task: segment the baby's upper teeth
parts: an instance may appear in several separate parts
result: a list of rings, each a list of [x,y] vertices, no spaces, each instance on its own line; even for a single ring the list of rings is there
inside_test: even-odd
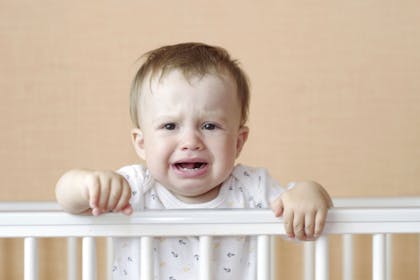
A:
[[[180,163],[179,166],[183,169],[198,169],[202,167],[203,163],[197,162],[193,163]]]

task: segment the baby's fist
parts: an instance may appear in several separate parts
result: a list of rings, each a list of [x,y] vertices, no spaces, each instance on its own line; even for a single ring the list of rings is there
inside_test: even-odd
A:
[[[96,216],[106,212],[121,212],[129,216],[133,211],[129,201],[131,197],[131,190],[126,180],[120,175],[112,171],[94,171],[86,174],[85,181],[85,185],[83,195],[88,202],[90,207],[92,210],[92,214]]]
[[[296,238],[300,240],[313,240],[319,236],[322,232],[324,227],[328,210],[332,205],[332,201],[329,195],[321,185],[315,182],[305,181],[305,182],[294,183],[294,187],[285,192],[275,200],[273,202],[271,206],[276,217],[283,215],[284,219],[285,231],[290,238]]]

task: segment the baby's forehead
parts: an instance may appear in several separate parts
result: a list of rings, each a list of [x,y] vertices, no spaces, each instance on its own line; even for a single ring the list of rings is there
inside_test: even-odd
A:
[[[182,69],[175,69],[173,70],[164,72],[150,73],[146,76],[142,84],[140,91],[140,96],[141,98],[149,94],[153,94],[159,91],[162,87],[169,87],[178,85],[183,83],[187,83],[188,85],[193,86],[198,84],[202,81],[206,80],[206,83],[221,84],[221,83],[235,87],[235,94],[237,89],[234,79],[229,75],[225,73],[214,72],[198,73],[188,73],[182,71]]]
[[[230,92],[229,95],[234,98],[238,98],[239,106],[241,106],[237,86],[234,79],[228,74],[216,72],[200,73],[185,73],[179,69],[175,69],[170,71],[154,73],[149,73],[142,83],[139,93],[139,99],[137,103],[138,113],[138,119],[141,123],[146,109],[150,106],[149,102],[167,103],[161,99],[168,100],[166,96],[171,96],[170,92],[183,92],[184,89],[187,92],[191,92],[191,86],[206,90],[207,89],[212,89],[207,92],[214,92],[214,90],[222,92]]]

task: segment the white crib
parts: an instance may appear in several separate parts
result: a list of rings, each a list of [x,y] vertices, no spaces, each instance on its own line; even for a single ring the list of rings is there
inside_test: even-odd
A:
[[[76,216],[63,213],[55,203],[48,202],[32,203],[10,203],[0,203],[0,238],[18,237],[24,239],[24,280],[38,280],[38,238],[49,237],[66,237],[68,241],[67,257],[68,261],[68,280],[77,280],[78,263],[77,238],[82,238],[82,280],[96,280],[96,237],[108,237],[108,264],[112,262],[112,246],[111,237],[125,236],[130,237],[140,237],[142,245],[142,280],[153,279],[152,239],[156,236],[200,236],[200,279],[212,279],[210,265],[212,236],[256,235],[258,242],[258,279],[272,279],[273,258],[270,244],[272,236],[285,234],[281,219],[274,218],[270,210],[209,210],[153,211],[137,213],[129,217],[116,214],[109,214],[98,217]],[[392,273],[392,239],[391,234],[420,233],[420,197],[401,197],[397,198],[362,198],[334,199],[335,207],[330,210],[323,236],[315,242],[304,242],[304,280],[326,280],[330,278],[329,265],[328,235],[336,234],[341,235],[343,244],[342,279],[347,280],[353,279],[353,261],[352,238],[353,234],[372,234],[372,280],[389,280]]]

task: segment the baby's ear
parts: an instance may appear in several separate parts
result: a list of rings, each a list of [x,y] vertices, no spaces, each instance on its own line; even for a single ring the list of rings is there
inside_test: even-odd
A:
[[[144,136],[142,131],[138,128],[135,128],[131,130],[132,140],[133,145],[135,150],[137,154],[141,159],[146,160],[146,157],[144,147]]]
[[[237,141],[237,150],[236,157],[238,157],[239,156],[242,149],[244,145],[247,140],[249,132],[249,128],[247,126],[243,126],[239,128],[239,131]]]

